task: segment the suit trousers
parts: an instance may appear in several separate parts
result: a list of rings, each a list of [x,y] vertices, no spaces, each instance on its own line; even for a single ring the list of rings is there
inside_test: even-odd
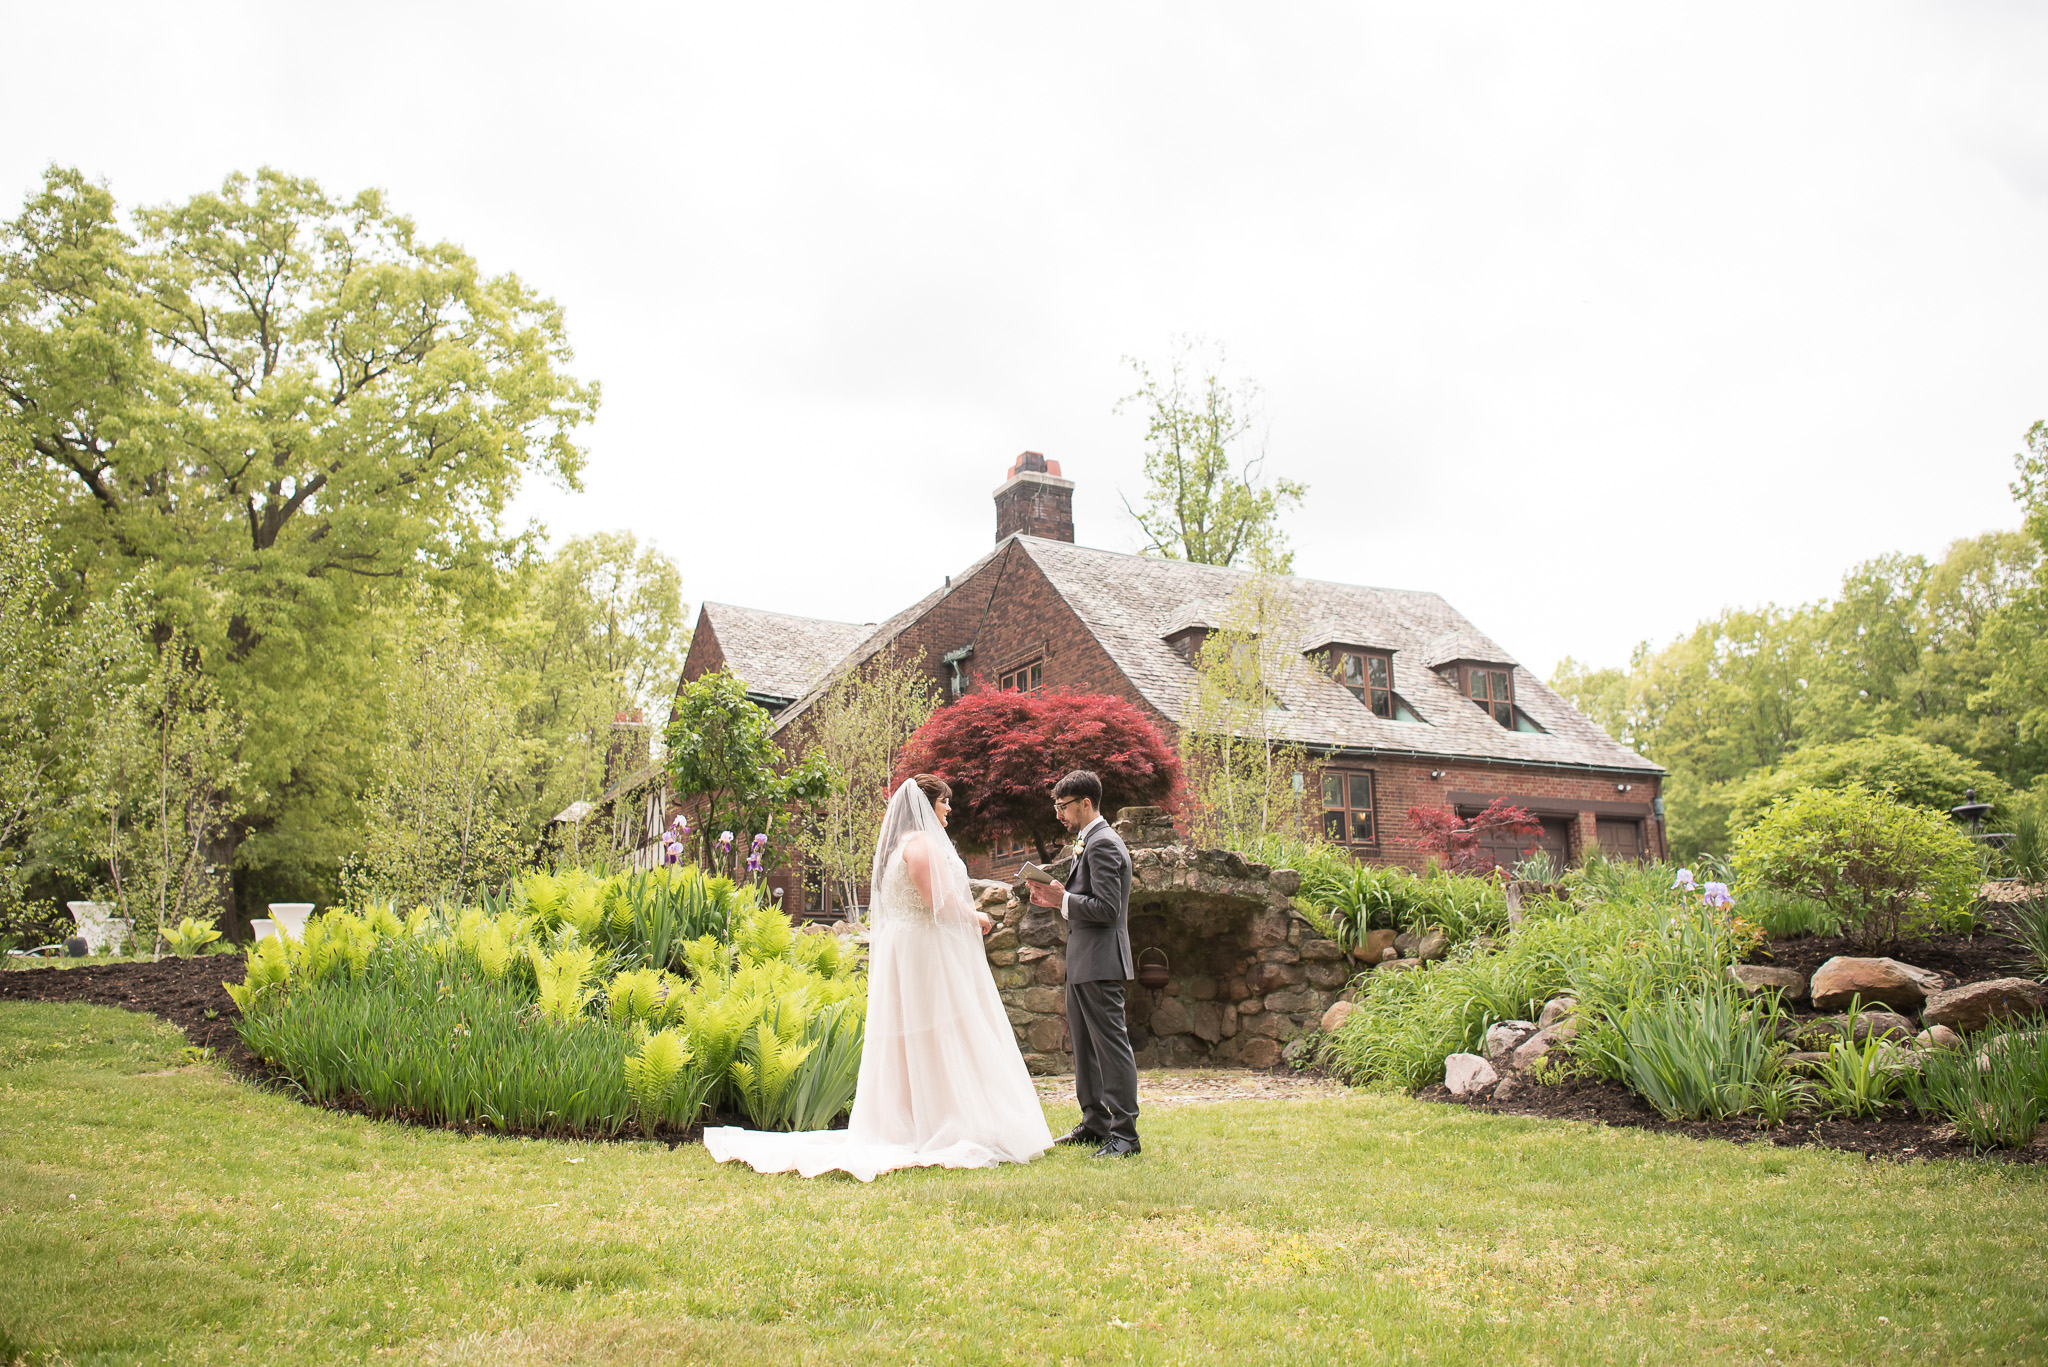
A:
[[[1125,1019],[1125,985],[1122,981],[1106,980],[1070,983],[1066,987],[1069,1034],[1073,1054],[1077,1099],[1082,1111],[1082,1124],[1094,1133],[1137,1141],[1137,1071]]]

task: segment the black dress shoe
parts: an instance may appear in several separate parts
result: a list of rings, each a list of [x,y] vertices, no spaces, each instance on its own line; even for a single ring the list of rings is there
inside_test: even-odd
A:
[[[1076,1126],[1072,1131],[1054,1141],[1055,1145],[1068,1146],[1081,1146],[1099,1144],[1107,1137],[1102,1134],[1088,1129],[1084,1126]]]
[[[1142,1152],[1142,1146],[1137,1140],[1111,1136],[1091,1155],[1096,1158],[1118,1158],[1136,1155]]]

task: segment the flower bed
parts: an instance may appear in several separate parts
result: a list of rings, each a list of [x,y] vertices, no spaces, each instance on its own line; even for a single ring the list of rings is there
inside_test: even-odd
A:
[[[308,922],[304,938],[272,937],[249,949],[245,982],[226,985],[241,1013],[239,1036],[254,1055],[317,1101],[428,1123],[475,1123],[510,1131],[595,1137],[686,1132],[710,1110],[741,1114],[756,1128],[827,1127],[851,1105],[864,1025],[865,982],[837,936],[796,933],[781,912],[728,882],[687,867],[606,880],[579,873],[531,876],[502,903],[444,914],[420,908],[403,920],[388,906],[325,914]]]

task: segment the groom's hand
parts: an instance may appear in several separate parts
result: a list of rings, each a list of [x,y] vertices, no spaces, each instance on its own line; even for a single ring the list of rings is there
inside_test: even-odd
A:
[[[1057,883],[1042,883],[1033,881],[1027,883],[1028,894],[1031,905],[1052,909],[1060,908],[1065,892],[1064,885]]]

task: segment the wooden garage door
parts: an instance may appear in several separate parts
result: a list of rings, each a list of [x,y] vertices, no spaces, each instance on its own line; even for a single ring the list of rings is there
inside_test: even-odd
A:
[[[1599,818],[1596,824],[1598,842],[1604,856],[1611,861],[1639,862],[1643,856],[1642,824],[1638,820]]]
[[[1540,849],[1548,853],[1554,865],[1561,869],[1569,863],[1570,833],[1573,823],[1572,818],[1561,816],[1544,816],[1538,818],[1543,829],[1537,836],[1520,838],[1503,836],[1482,846],[1497,867],[1510,870],[1533,849]],[[1460,815],[1469,819],[1477,811],[1461,811]]]

